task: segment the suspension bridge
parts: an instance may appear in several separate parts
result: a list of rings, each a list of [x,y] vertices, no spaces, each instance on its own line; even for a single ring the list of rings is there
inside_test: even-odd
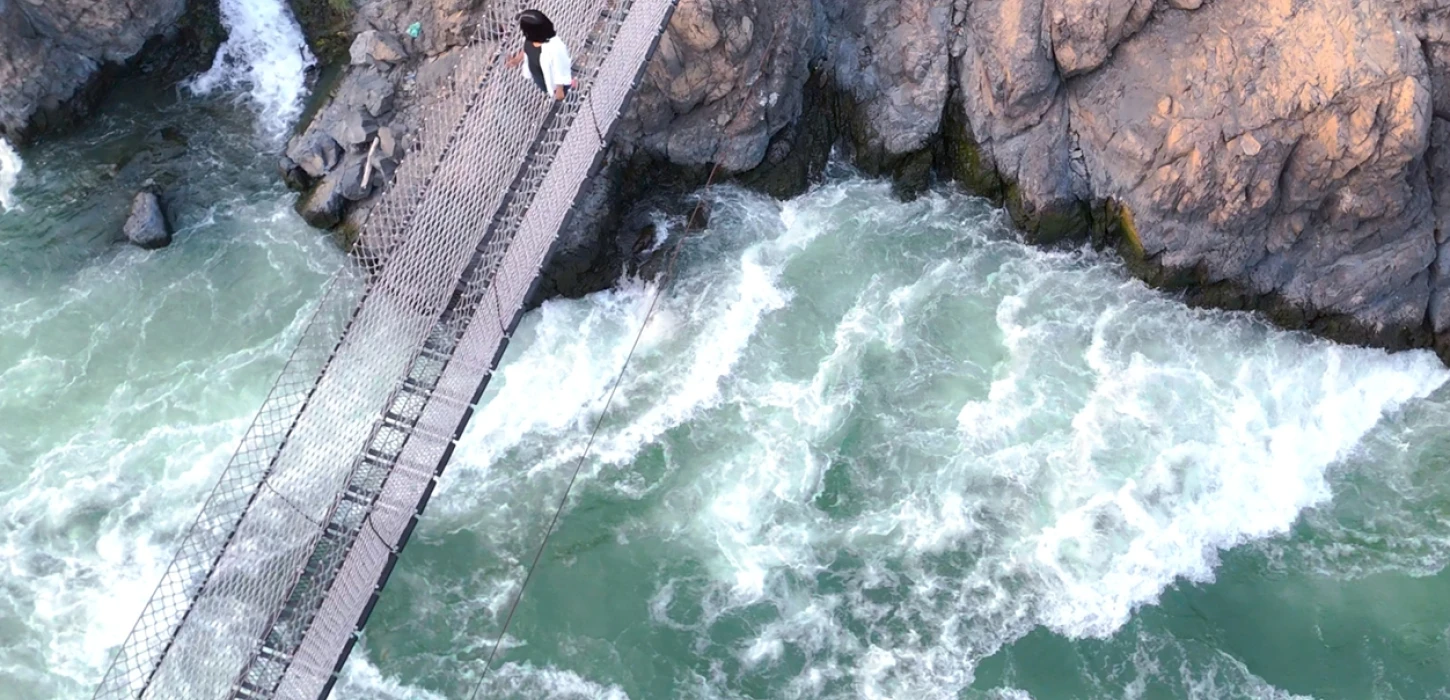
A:
[[[478,401],[587,177],[599,168],[609,139],[674,8],[674,0],[542,0],[533,6],[549,15],[574,54],[578,86],[561,103],[538,91],[503,63],[522,41],[513,19],[525,7],[516,0],[496,0],[485,10],[478,39],[464,48],[444,93],[425,103],[421,133],[364,223],[352,263],[332,280],[273,387],[94,695],[98,699],[323,698],[330,692]]]

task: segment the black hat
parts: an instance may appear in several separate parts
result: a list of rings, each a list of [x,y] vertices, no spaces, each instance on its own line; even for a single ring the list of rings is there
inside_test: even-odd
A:
[[[555,37],[556,33],[553,24],[549,18],[540,11],[535,9],[529,9],[519,14],[519,21],[520,27],[527,40],[531,42],[543,43]]]

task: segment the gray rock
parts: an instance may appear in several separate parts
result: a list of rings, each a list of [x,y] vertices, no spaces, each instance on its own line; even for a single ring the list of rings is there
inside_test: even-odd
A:
[[[358,27],[369,27],[401,33],[415,20],[422,24],[419,38],[398,36],[399,41],[407,47],[412,55],[437,55],[468,41],[480,18],[478,12],[483,3],[479,0],[355,0]]]
[[[285,177],[298,182],[304,190],[311,182],[328,175],[344,162],[344,155],[353,151],[366,149],[379,130],[379,118],[389,118],[394,107],[395,85],[373,66],[350,69],[341,80],[330,101],[317,113],[304,131],[291,139],[288,144],[282,169]],[[389,129],[385,138],[389,150],[385,154],[389,159],[396,156],[398,129]],[[297,171],[305,174],[305,182],[296,176]],[[392,165],[391,161],[386,170],[390,177]]]
[[[82,87],[102,63],[124,61],[137,53],[148,39],[172,27],[185,9],[185,0],[48,0],[42,3],[31,0],[0,0],[0,131],[21,133],[38,111],[58,108]]]
[[[311,190],[298,199],[295,208],[308,224],[317,228],[327,229],[333,227],[342,219],[346,202],[342,193],[341,170],[335,170],[330,172],[315,184]]]
[[[286,151],[286,156],[311,178],[318,178],[337,165],[341,158],[342,148],[331,135],[316,130],[310,130],[294,137],[289,142]]]
[[[373,62],[348,67],[325,105],[314,116],[302,132],[290,141],[283,166],[284,178],[287,173],[301,173],[307,177],[303,189],[312,188],[297,206],[311,224],[325,228],[337,225],[357,203],[365,203],[392,177],[404,148],[418,127],[419,100],[433,99],[445,92],[440,85],[449,78],[449,70],[423,69],[445,61],[426,61],[417,69],[412,65],[395,69],[381,68]],[[376,140],[379,145],[373,152],[367,188],[362,186],[368,152]],[[417,81],[421,89],[401,91],[397,83]],[[355,40],[354,47],[364,46],[383,32]],[[427,73],[426,85],[418,75]]]
[[[361,65],[378,62],[390,64],[400,63],[407,58],[407,52],[393,34],[369,29],[358,34],[350,46],[349,57],[352,65]]]
[[[380,117],[392,110],[396,89],[393,82],[374,70],[365,70],[350,74],[343,83],[336,103],[361,106],[369,114],[375,117]]]
[[[1153,9],[1155,0],[1048,0],[1045,5],[1046,14],[1045,21],[1051,41],[1051,50],[1058,69],[1063,76],[1068,77],[1088,72],[1102,65],[1117,45],[1136,32],[1145,24]]]
[[[376,120],[360,110],[354,110],[348,112],[338,119],[329,123],[325,127],[329,136],[346,149],[356,146],[367,144],[376,133],[378,126]]]
[[[839,2],[840,14],[832,16],[827,44],[831,49],[827,59],[834,69],[835,84],[857,104],[856,144],[859,157],[869,161],[908,153],[924,147],[929,139],[939,132],[948,94],[949,44],[953,11],[952,2],[940,0],[869,0],[865,2]]]
[[[378,141],[377,154],[379,157],[390,160],[396,158],[399,154],[397,138],[393,129],[389,127],[383,127],[378,129],[376,136]]]
[[[147,190],[138,193],[135,197],[128,217],[123,227],[124,234],[131,243],[145,249],[156,249],[168,246],[171,241],[171,234],[158,198],[154,192]]]
[[[616,138],[630,147],[638,146],[678,164],[695,165],[718,162],[729,171],[745,171],[763,161],[772,137],[801,116],[802,97],[816,43],[812,35],[816,23],[811,0],[787,0],[760,4],[726,2],[722,0],[684,0],[676,11]]]
[[[1423,160],[1432,104],[1423,54],[1416,38],[1396,30],[1396,23],[1378,4],[1353,0],[1326,0],[1301,7],[1265,5],[1244,0],[1215,0],[1194,13],[1170,12],[1120,45],[1105,67],[1068,87],[1071,121],[1080,138],[1096,196],[1124,201],[1133,211],[1142,252],[1172,269],[1200,269],[1207,281],[1229,280],[1257,295],[1273,295],[1313,315],[1344,315],[1374,329],[1418,325],[1427,315],[1429,266],[1435,258],[1434,226]]]
[[[309,188],[313,178],[302,170],[291,158],[284,155],[278,158],[278,171],[289,189],[297,191],[303,191]]]
[[[366,199],[379,189],[381,183],[384,179],[384,173],[377,167],[369,168],[366,150],[348,154],[343,163],[335,172],[338,183],[338,191],[348,201],[360,201]]]

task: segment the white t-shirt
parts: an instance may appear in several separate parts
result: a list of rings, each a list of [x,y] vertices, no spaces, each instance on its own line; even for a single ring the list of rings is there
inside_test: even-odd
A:
[[[547,92],[552,95],[557,86],[569,86],[572,81],[572,59],[565,44],[559,37],[555,36],[541,45],[540,50],[540,63]],[[532,83],[533,77],[526,59],[521,66],[523,77]]]

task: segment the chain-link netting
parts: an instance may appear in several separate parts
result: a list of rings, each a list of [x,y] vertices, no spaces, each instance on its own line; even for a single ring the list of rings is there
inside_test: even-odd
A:
[[[333,280],[279,379],[95,695],[100,698],[318,697],[327,694],[476,402],[581,186],[601,159],[605,143],[673,8],[673,0],[546,0],[530,5],[547,12],[574,54],[578,88],[558,103],[502,63],[521,43],[514,19],[525,6],[520,0],[499,0],[487,11],[477,42],[461,51],[449,85],[422,106],[424,127],[359,235],[357,264]]]

